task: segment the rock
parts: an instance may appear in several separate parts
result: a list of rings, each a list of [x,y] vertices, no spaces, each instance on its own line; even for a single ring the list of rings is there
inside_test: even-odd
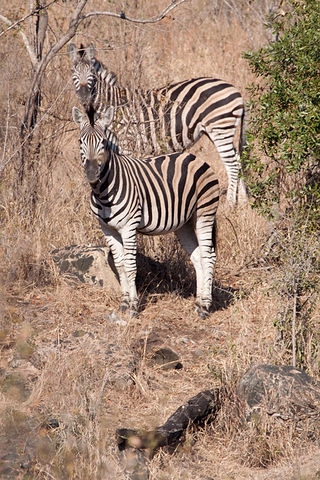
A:
[[[150,363],[152,365],[156,365],[160,367],[164,370],[177,369],[182,369],[182,365],[180,361],[179,362],[179,357],[174,351],[169,348],[165,347],[163,347],[154,352],[154,353],[151,358]]]
[[[54,261],[58,268],[60,274],[72,280],[88,284],[101,286],[113,292],[120,292],[120,288],[115,269],[113,263],[111,255],[107,247],[92,246],[82,246],[73,245],[54,250],[52,253]]]
[[[31,389],[29,383],[26,379],[21,376],[19,372],[13,372],[7,371],[4,378],[1,382],[1,392],[5,397],[7,399],[11,401],[15,401],[22,402],[26,401],[29,397],[31,393]]]
[[[47,431],[52,430],[59,428],[60,425],[59,420],[55,419],[56,418],[52,418],[42,424],[41,427],[45,430]]]
[[[290,419],[299,420],[308,417],[319,420],[320,416],[320,384],[302,370],[289,366],[263,365],[253,365],[248,369],[239,382],[238,390],[238,394],[244,408],[246,418],[249,420],[253,413],[263,412],[271,416],[278,417],[284,420]]]
[[[2,428],[0,431],[0,476],[1,480],[11,480],[20,478],[29,479],[39,478],[39,465],[45,465],[50,463],[56,454],[56,445],[48,435],[44,434],[39,426],[38,418],[29,416],[9,406],[3,414]]]

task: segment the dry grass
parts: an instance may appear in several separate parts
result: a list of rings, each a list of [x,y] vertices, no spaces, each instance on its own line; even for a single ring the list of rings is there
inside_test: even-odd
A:
[[[20,187],[16,180],[17,157],[10,157],[17,148],[19,126],[23,115],[22,101],[28,88],[29,61],[19,40],[5,35],[1,77],[7,88],[7,98],[1,90],[0,106],[4,118],[10,118],[10,128],[1,127],[2,147],[1,161],[7,165],[0,180],[0,348],[0,452],[6,452],[0,463],[0,477],[23,479],[125,479],[117,454],[115,431],[120,427],[151,429],[163,423],[181,404],[200,391],[224,384],[232,394],[238,379],[251,363],[290,363],[289,346],[279,339],[278,320],[285,307],[283,298],[274,287],[279,267],[268,258],[268,240],[273,227],[247,206],[233,211],[226,206],[223,194],[218,216],[218,259],[216,271],[213,311],[207,320],[199,320],[193,310],[194,275],[173,238],[140,241],[140,251],[163,263],[166,274],[154,279],[142,270],[137,284],[146,301],[138,319],[123,318],[123,324],[116,324],[109,313],[117,309],[119,298],[112,293],[93,286],[70,284],[58,277],[50,252],[55,248],[71,244],[98,244],[103,242],[99,228],[89,212],[89,193],[80,169],[76,131],[71,122],[71,106],[77,103],[73,91],[66,52],[60,53],[48,71],[43,90],[43,126],[41,130],[41,154],[36,170]],[[76,44],[95,41],[98,57],[117,73],[122,82],[150,87],[194,76],[217,75],[231,81],[247,96],[245,88],[253,80],[240,52],[265,43],[267,35],[262,26],[263,14],[268,10],[268,2],[214,2],[207,0],[192,0],[177,10],[171,18],[155,26],[135,26],[113,19],[92,22],[87,28],[82,27],[74,40]],[[149,463],[150,479],[237,480],[316,479],[320,470],[318,441],[296,441],[288,426],[276,426],[271,436],[263,426],[240,428],[225,406],[216,423],[196,432],[188,432],[184,443],[172,454],[162,449]],[[149,363],[152,352],[163,345],[179,354],[183,369],[166,371]],[[224,194],[226,185],[225,174],[209,141],[203,138],[192,150],[204,159],[213,162]],[[64,28],[69,8],[65,2],[56,6],[50,41]],[[132,16],[152,16],[161,3],[153,1],[130,6]],[[11,59],[19,57],[23,66],[16,92],[11,86],[18,78]],[[30,215],[28,202],[30,186],[35,181],[37,201]],[[314,313],[312,322],[315,330],[319,328],[319,317]],[[8,7],[8,17],[22,14]]]
[[[268,288],[267,281],[251,277],[252,291],[239,296],[226,308],[217,310],[205,321],[197,319],[193,311],[193,298],[184,299],[171,293],[160,295],[156,300],[148,304],[137,320],[124,319],[128,324],[119,326],[112,323],[106,312],[116,309],[117,300],[104,297],[102,291],[95,287],[78,287],[61,284],[56,287],[25,292],[22,298],[15,294],[3,308],[6,328],[2,329],[2,429],[15,445],[19,461],[26,461],[20,441],[22,431],[36,464],[29,467],[38,478],[48,478],[40,470],[48,471],[56,478],[65,478],[63,472],[68,471],[67,478],[121,478],[115,443],[115,430],[120,427],[151,429],[163,423],[178,406],[200,391],[223,383],[232,386],[241,373],[253,362],[283,363],[285,353],[276,347],[278,333],[269,320],[277,316],[280,301]],[[261,426],[259,438],[254,427],[241,428],[230,421],[230,410],[225,407],[216,426],[188,434],[185,443],[172,455],[167,452],[159,452],[150,463],[151,478],[220,478],[268,478],[256,467],[291,464],[297,451],[290,444],[291,435],[286,426],[275,427],[272,436],[265,435]],[[149,364],[151,353],[160,346],[167,346],[177,352],[183,365],[183,370],[165,371]],[[58,419],[58,428],[46,431],[44,426],[52,423],[52,419]],[[307,443],[305,452],[311,447]]]

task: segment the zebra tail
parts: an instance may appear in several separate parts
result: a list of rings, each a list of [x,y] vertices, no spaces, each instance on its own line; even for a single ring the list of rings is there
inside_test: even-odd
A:
[[[218,228],[217,227],[217,223],[216,218],[215,218],[212,229],[212,245],[215,253],[217,253],[217,232]]]
[[[246,144],[245,129],[245,110],[244,108],[241,116],[240,125],[239,148],[238,149],[238,150],[240,157],[241,157],[243,150]]]

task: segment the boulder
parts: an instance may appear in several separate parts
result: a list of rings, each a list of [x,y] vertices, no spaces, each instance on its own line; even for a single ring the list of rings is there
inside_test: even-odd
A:
[[[247,420],[250,420],[253,414],[262,413],[284,420],[302,420],[308,417],[318,422],[320,418],[320,384],[303,370],[292,366],[280,365],[257,364],[250,367],[241,378],[238,387],[238,396],[242,403],[244,413]]]
[[[120,292],[120,286],[117,277],[116,271],[113,264],[112,257],[107,247],[95,246],[87,246],[71,245],[59,249],[55,249],[52,253],[53,259],[58,268],[59,274],[74,281],[79,281],[83,283],[100,286],[105,288],[113,292],[115,291]]]

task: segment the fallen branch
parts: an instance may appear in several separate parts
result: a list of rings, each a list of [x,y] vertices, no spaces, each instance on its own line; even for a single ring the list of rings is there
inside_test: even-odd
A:
[[[188,427],[193,426],[200,426],[214,420],[220,408],[220,389],[202,391],[192,398],[185,404],[179,407],[169,418],[163,425],[158,427],[152,431],[138,431],[131,429],[122,428],[117,430],[117,437],[118,447],[120,451],[124,450],[131,447],[139,449],[148,449],[152,455],[155,450],[161,447],[168,446],[175,447],[183,437]]]

